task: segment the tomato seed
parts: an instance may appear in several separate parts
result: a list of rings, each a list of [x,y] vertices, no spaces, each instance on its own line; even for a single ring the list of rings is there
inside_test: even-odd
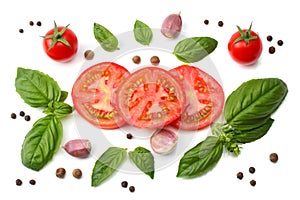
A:
[[[253,174],[254,172],[255,174],[255,168],[254,167],[250,167],[249,170],[249,172]]]
[[[12,119],[16,119],[17,115],[15,113],[11,113],[11,117]]]
[[[276,47],[273,46],[269,47],[269,52],[270,54],[274,54],[275,52],[275,48]]]
[[[273,39],[274,38],[270,35],[267,36],[267,41],[272,41]]]
[[[43,24],[39,21],[35,24],[37,24],[37,26],[41,26]]]
[[[278,160],[278,154],[276,153],[271,153],[269,157],[271,162],[276,163]]]
[[[134,186],[130,186],[129,189],[130,192],[134,192],[135,191],[135,187]]]
[[[122,180],[121,185],[123,188],[127,188],[128,184],[128,182],[127,181],[123,181]]]
[[[209,24],[209,20],[205,19],[204,22],[205,25],[208,25]]]
[[[283,41],[282,40],[278,40],[277,43],[280,47],[281,46],[283,45]]]
[[[219,21],[218,24],[219,27],[223,27],[224,24],[223,21]]]
[[[21,33],[24,33],[24,30],[23,29],[19,29],[20,34]]]
[[[243,173],[242,172],[238,172],[237,174],[237,178],[241,180],[243,179]]]
[[[142,61],[141,60],[140,56],[137,56],[137,55],[132,58],[133,63],[138,64]]]

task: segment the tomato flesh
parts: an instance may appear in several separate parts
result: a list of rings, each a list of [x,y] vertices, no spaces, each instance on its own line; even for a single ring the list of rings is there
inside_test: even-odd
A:
[[[224,94],[223,90],[221,86],[212,76],[196,67],[187,65],[182,65],[171,70],[171,73],[175,75],[179,79],[185,93],[186,97],[186,102],[185,107],[183,111],[182,116],[172,123],[174,127],[185,130],[197,130],[206,127],[212,123],[220,114],[223,108],[224,102]]]
[[[111,62],[103,62],[98,64],[97,64],[90,67],[81,73],[74,84],[72,90],[72,98],[75,109],[78,113],[81,116],[90,123],[104,129],[112,129],[117,128],[125,124],[125,122],[118,112],[114,105],[112,100],[120,82],[129,75],[128,70],[121,66],[115,63]]]
[[[183,106],[185,102],[185,96],[179,83],[169,72],[163,69],[149,66],[151,67],[145,67],[133,73],[120,85],[117,93],[116,94],[116,103],[121,115],[122,115],[126,122],[136,127],[145,128],[153,128],[164,127],[181,116]]]

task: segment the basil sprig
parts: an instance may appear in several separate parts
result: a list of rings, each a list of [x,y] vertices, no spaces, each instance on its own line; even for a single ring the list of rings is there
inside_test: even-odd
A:
[[[199,61],[207,56],[215,50],[218,44],[217,40],[214,39],[210,37],[191,37],[182,40],[176,44],[173,53],[177,58],[178,59],[183,62],[188,63],[198,62]]]
[[[265,78],[263,79],[253,79],[243,83],[243,84],[230,94],[226,100],[224,108],[225,123],[216,123],[212,124],[212,132],[213,136],[209,136],[203,141],[185,153],[181,159],[179,164],[177,176],[178,177],[190,178],[202,175],[212,169],[217,163],[221,157],[224,147],[228,152],[238,156],[240,152],[240,145],[258,140],[268,132],[274,121],[270,116],[277,110],[284,100],[288,92],[287,84],[278,78]]]
[[[119,49],[118,46],[118,41],[117,37],[112,34],[107,28],[97,23],[94,23],[93,32],[94,30],[94,36],[97,41],[98,41],[101,46],[105,51],[112,52]]]
[[[36,171],[41,170],[52,158],[59,148],[60,146],[63,135],[63,127],[60,119],[67,116],[73,112],[73,107],[63,102],[67,97],[68,93],[66,91],[62,91],[56,81],[48,75],[37,70],[27,69],[19,67],[17,70],[17,75],[15,81],[15,87],[17,92],[24,101],[24,102],[33,107],[38,108],[43,108],[46,116],[37,120],[33,125],[30,131],[26,135],[22,145],[21,154],[21,158],[23,165]]]
[[[143,22],[139,20],[136,20],[134,26],[134,36],[136,41],[143,45],[149,45],[152,39],[153,35],[151,28],[146,24]]]

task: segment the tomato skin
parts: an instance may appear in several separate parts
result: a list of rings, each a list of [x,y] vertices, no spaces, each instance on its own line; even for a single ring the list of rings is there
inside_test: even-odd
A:
[[[238,30],[237,32],[233,34],[229,40],[228,45],[228,50],[230,55],[234,61],[242,65],[251,65],[255,64],[260,57],[262,52],[263,48],[262,42],[258,34],[253,31],[250,31],[251,36],[257,36],[257,38],[255,39],[250,40],[248,44],[247,44],[245,40],[241,40],[235,43],[233,42],[242,35],[241,34]],[[248,30],[246,29],[241,30],[246,33]]]
[[[61,42],[58,41],[49,51],[49,48],[53,42],[53,38],[44,38],[43,41],[43,48],[46,54],[52,59],[59,62],[68,62],[73,59],[73,58],[76,54],[78,49],[78,41],[77,37],[73,31],[70,29],[68,27],[61,37],[67,41],[69,42],[70,46],[71,47],[67,46]],[[49,36],[54,34],[54,29],[52,29],[47,32],[45,36]],[[63,26],[59,26],[58,28],[58,32],[62,30],[64,28]]]
[[[184,110],[181,117],[176,120],[170,124],[177,128],[183,130],[198,130],[204,128],[208,126],[219,117],[223,109],[224,103],[224,92],[220,84],[210,75],[199,68],[194,66],[186,65],[182,65],[170,70],[172,74],[178,78],[182,86],[186,96],[186,102]]]
[[[124,125],[125,123],[124,119],[120,116],[114,104],[113,99],[115,97],[115,93],[121,81],[126,78],[129,74],[128,70],[122,66],[112,62],[103,62],[94,65],[84,70],[78,77],[73,86],[71,95],[75,109],[80,116],[91,124],[100,128],[107,129],[113,129],[118,128]]]

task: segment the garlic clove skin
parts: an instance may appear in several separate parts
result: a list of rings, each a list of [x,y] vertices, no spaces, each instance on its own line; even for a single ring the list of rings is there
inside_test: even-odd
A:
[[[178,14],[172,14],[166,17],[162,24],[161,28],[161,32],[165,37],[170,38],[176,38],[179,34],[181,32],[182,24],[182,20],[180,14],[180,13]]]
[[[89,140],[85,139],[73,139],[75,140],[71,140],[64,144],[66,145],[63,146],[63,150],[64,148],[66,152],[72,156],[79,158],[84,158],[88,157],[91,151],[91,143]]]
[[[164,128],[154,132],[151,137],[150,140],[151,147],[154,152],[160,154],[168,154],[172,152],[177,144],[178,138],[177,134],[170,130]]]

